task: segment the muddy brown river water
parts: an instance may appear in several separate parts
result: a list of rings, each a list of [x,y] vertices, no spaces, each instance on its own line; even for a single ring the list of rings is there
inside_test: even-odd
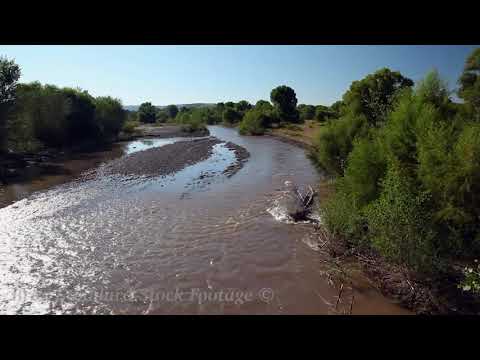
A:
[[[317,183],[321,178],[301,149],[268,137],[240,137],[234,129],[212,126],[210,135],[244,146],[250,153],[250,158],[234,176],[228,177],[220,173],[236,159],[232,152],[217,144],[210,159],[187,167],[174,175],[153,178],[112,176],[101,176],[85,180],[69,180],[67,176],[53,175],[28,183],[2,188],[2,201],[10,204],[0,209],[0,313],[17,314],[73,313],[78,314],[331,314],[339,291],[328,282],[322,270],[320,254],[312,243],[312,224],[289,224],[278,220],[269,212],[279,191],[287,180],[293,181],[301,187]],[[367,282],[360,279],[353,286],[355,298],[352,314],[406,314],[410,313],[383,296]],[[151,139],[147,141],[139,140],[115,146],[113,150],[97,154],[91,158],[66,162],[65,166],[80,169],[136,151],[165,144],[179,139]],[[216,175],[199,180],[203,173],[217,171]]]

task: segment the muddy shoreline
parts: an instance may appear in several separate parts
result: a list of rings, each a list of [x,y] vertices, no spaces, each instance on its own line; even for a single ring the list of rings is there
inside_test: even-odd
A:
[[[264,134],[264,136],[273,138],[280,141],[299,147],[305,150],[309,151],[313,149],[313,146],[302,141],[294,139],[290,137],[284,136],[280,134],[271,132],[267,132],[269,133]]]
[[[411,270],[405,266],[395,264],[388,261],[382,256],[371,248],[360,247],[354,247],[341,237],[331,234],[322,224],[317,224],[311,232],[327,258],[325,262],[326,266],[331,268],[333,273],[337,274],[337,283],[351,283],[356,270],[360,269],[373,286],[379,290],[384,296],[395,301],[403,307],[417,314],[432,315],[480,315],[480,298],[469,293],[463,292],[458,286],[463,277],[462,271],[463,267],[457,264],[450,263],[445,266],[442,271],[431,276],[422,275]],[[323,200],[317,198],[317,202]]]
[[[474,295],[464,293],[456,286],[462,279],[461,267],[451,265],[440,274],[430,277],[416,273],[404,266],[394,264],[387,261],[380,255],[371,249],[352,248],[341,239],[333,236],[325,236],[327,230],[323,229],[320,233],[321,242],[330,256],[332,265],[341,269],[341,274],[347,279],[350,275],[352,262],[358,265],[362,272],[383,295],[398,302],[401,306],[417,314],[428,315],[480,315],[480,299]]]
[[[86,154],[111,150],[115,146],[124,142],[129,141],[152,138],[195,137],[204,137],[209,135],[208,129],[202,129],[192,132],[187,132],[182,130],[181,126],[175,125],[154,126],[142,125],[136,129],[135,133],[131,134],[127,134],[121,133],[115,141],[100,144],[92,143],[82,143],[71,147],[59,149],[51,148],[46,148],[36,153],[9,153],[0,155],[0,184],[14,184],[32,180],[35,176],[32,174],[39,176],[59,173],[63,172],[61,162],[70,160]]]

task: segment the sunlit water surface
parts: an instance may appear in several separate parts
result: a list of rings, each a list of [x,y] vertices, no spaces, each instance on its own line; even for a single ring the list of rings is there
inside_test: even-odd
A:
[[[293,225],[278,220],[270,213],[275,200],[285,181],[293,181],[302,188],[319,181],[320,177],[301,149],[268,137],[240,137],[234,129],[212,126],[210,130],[213,136],[244,146],[252,155],[239,172],[229,178],[220,173],[235,160],[235,155],[221,144],[215,146],[212,157],[172,175],[155,178],[108,176],[86,180],[73,180],[43,191],[38,191],[0,210],[0,312],[14,314],[72,313],[139,314],[326,314],[331,313],[339,291],[331,286],[323,274],[317,244],[311,236],[312,224]],[[386,299],[368,284],[360,282],[355,285],[354,314],[402,314],[407,312]],[[120,155],[186,139],[156,139],[123,144]],[[105,161],[112,158],[112,154],[106,154]]]

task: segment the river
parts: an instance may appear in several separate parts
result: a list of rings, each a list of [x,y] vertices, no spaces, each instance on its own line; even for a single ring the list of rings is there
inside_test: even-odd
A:
[[[339,291],[327,281],[322,269],[321,256],[311,241],[312,224],[290,224],[279,221],[268,212],[286,180],[293,181],[301,187],[317,183],[321,178],[301,149],[269,137],[241,137],[232,129],[212,125],[209,129],[213,136],[246,147],[251,157],[233,177],[220,174],[198,182],[198,177],[206,171],[225,169],[234,159],[234,154],[220,147],[216,148],[211,158],[186,168],[173,176],[150,178],[101,177],[73,179],[56,175],[3,189],[2,201],[8,205],[0,209],[0,313],[9,314],[311,314],[332,314]],[[353,286],[354,299],[352,314],[406,314],[410,313],[384,297],[370,284],[360,278]],[[80,169],[153,146],[160,146],[177,139],[160,139],[120,144],[90,159],[72,160],[65,165]],[[339,305],[347,307],[349,302],[346,292]]]

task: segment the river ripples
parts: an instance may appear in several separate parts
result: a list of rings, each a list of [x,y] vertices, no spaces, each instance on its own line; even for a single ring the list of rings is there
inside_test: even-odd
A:
[[[252,154],[243,167],[230,179],[221,172],[235,161],[235,155],[221,144],[215,145],[213,154],[209,159],[188,167],[173,175],[150,177],[95,176],[86,180],[82,178],[35,193],[0,210],[0,313],[46,313],[159,314],[178,313],[194,314],[255,313],[287,314],[292,313],[330,313],[328,302],[333,301],[337,293],[324,278],[319,270],[319,261],[309,224],[293,225],[279,222],[268,212],[285,181],[293,181],[301,188],[320,181],[320,177],[301,149],[267,137],[239,137],[234,129],[210,127],[212,135],[245,147]],[[356,299],[355,313],[405,313],[402,309],[391,303],[370,287],[362,287]],[[134,141],[124,146],[124,154],[166,144],[180,139],[158,139],[147,142]]]

